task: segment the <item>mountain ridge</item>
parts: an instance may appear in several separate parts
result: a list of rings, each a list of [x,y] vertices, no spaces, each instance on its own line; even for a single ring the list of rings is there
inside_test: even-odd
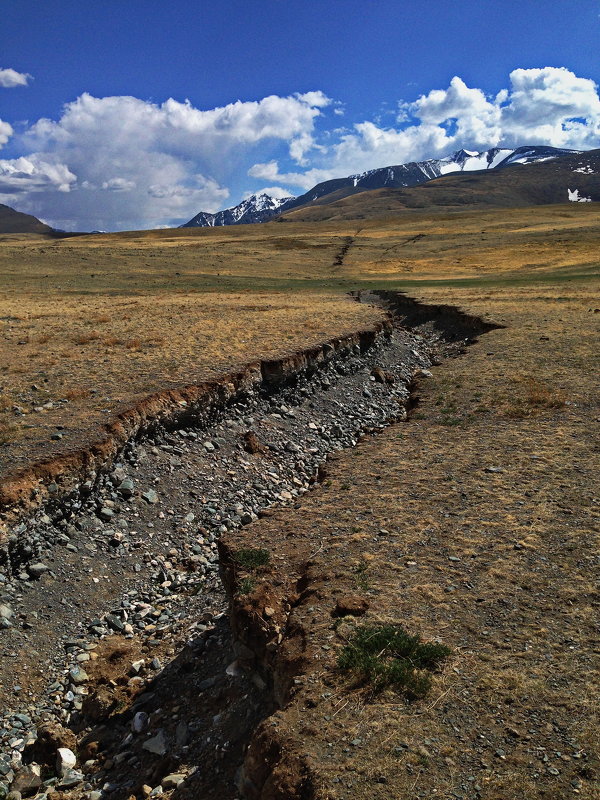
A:
[[[278,200],[265,193],[251,196],[238,205],[213,214],[201,212],[179,227],[212,227],[216,225],[249,224],[264,222],[302,206],[323,202],[328,203],[360,192],[385,188],[410,188],[451,173],[478,171],[482,169],[500,169],[517,164],[527,164],[577,154],[581,151],[537,145],[526,145],[515,149],[505,148],[493,148],[480,152],[461,149],[446,157],[383,167],[321,182],[301,196]]]
[[[307,222],[349,219],[372,219],[376,217],[393,215],[409,210],[424,210],[433,211],[491,207],[519,207],[551,204],[600,202],[600,149],[590,151],[578,152],[561,158],[543,159],[522,165],[509,164],[502,170],[485,170],[450,173],[415,186],[403,188],[382,188],[356,194],[333,196],[329,202],[314,203],[292,209],[279,217],[279,221]]]
[[[276,215],[279,209],[289,198],[277,199],[265,193],[258,193],[250,196],[236,206],[214,213],[201,211],[185,224],[178,227],[217,227],[238,224],[253,224],[266,221]]]

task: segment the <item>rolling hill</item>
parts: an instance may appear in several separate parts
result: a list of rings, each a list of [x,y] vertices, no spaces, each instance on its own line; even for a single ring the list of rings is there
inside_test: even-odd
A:
[[[19,212],[6,205],[0,204],[0,234],[15,233],[28,233],[49,234],[54,231],[51,227],[43,223],[34,216]]]

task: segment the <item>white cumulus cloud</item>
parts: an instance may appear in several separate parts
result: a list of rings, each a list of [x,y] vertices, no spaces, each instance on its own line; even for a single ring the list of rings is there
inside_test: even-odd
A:
[[[12,126],[8,123],[0,119],[0,148],[7,143],[9,139],[13,134],[13,130]]]
[[[110,191],[115,191],[119,192],[126,191],[130,191],[134,189],[136,185],[134,181],[116,177],[102,183],[102,189]]]
[[[256,190],[245,192],[242,199],[244,200],[254,195],[266,194],[276,199],[285,199],[292,196],[290,192],[279,186],[267,186]]]
[[[28,86],[28,80],[33,77],[27,73],[21,73],[11,68],[0,68],[0,87],[5,88],[12,88],[20,86]]]
[[[66,106],[59,120],[40,119],[19,137],[19,144],[26,152],[24,158],[33,164],[61,164],[71,177],[54,186],[48,174],[45,185],[40,175],[32,194],[32,172],[22,168],[21,159],[4,163],[4,172],[11,177],[1,185],[2,201],[10,204],[11,194],[22,198],[19,208],[52,220],[59,227],[110,229],[162,225],[173,219],[190,217],[199,210],[216,211],[230,193],[226,183],[238,168],[239,161],[258,147],[287,147],[290,156],[300,165],[315,146],[314,121],[331,101],[320,91],[283,97],[272,95],[257,101],[237,102],[209,110],[196,109],[189,101],[180,102],[170,98],[160,105],[129,96],[97,98],[85,93]]]
[[[0,195],[25,195],[30,193],[51,192],[68,193],[77,178],[65,164],[51,160],[47,161],[37,155],[37,153],[29,156],[10,160],[0,159]]]
[[[456,75],[446,89],[435,89],[421,96],[412,103],[400,103],[396,127],[386,127],[368,120],[356,124],[350,129],[342,132],[324,154],[317,152],[308,171],[283,171],[276,160],[257,163],[250,168],[249,176],[308,189],[317,182],[384,166],[444,156],[458,149],[483,150],[495,147],[513,148],[523,145],[545,145],[576,149],[600,148],[600,99],[597,86],[592,80],[579,77],[566,68],[546,67],[538,69],[517,69],[510,73],[509,86],[489,97],[479,88],[469,86]]]

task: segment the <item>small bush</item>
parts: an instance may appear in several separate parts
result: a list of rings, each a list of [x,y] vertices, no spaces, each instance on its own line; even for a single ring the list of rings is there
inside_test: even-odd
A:
[[[365,591],[370,590],[370,583],[368,575],[368,566],[365,561],[361,561],[353,570],[355,577],[355,581],[357,588],[361,589]]]
[[[20,428],[15,424],[11,422],[0,422],[0,445],[4,445],[16,439],[20,433]]]
[[[429,643],[422,643],[419,636],[410,636],[400,625],[386,624],[373,626],[362,626],[357,629],[348,643],[342,650],[338,658],[338,666],[340,670],[354,674],[360,683],[371,685],[373,691],[377,692],[390,687],[402,692],[410,699],[416,699],[425,696],[431,685],[431,679],[427,672],[436,668],[452,652],[446,646]]]
[[[268,550],[261,548],[245,548],[238,551],[235,555],[235,561],[237,565],[244,567],[247,569],[255,569],[259,567],[264,566],[270,561],[270,554]]]
[[[88,389],[76,388],[66,390],[63,394],[63,397],[68,400],[72,401],[80,399],[85,399],[90,396],[90,392]]]

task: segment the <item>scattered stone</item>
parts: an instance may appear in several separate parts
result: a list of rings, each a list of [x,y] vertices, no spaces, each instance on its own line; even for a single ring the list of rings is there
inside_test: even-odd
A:
[[[251,454],[256,454],[260,453],[264,451],[264,446],[259,442],[258,438],[254,432],[250,430],[245,433],[242,438],[243,442],[243,446],[245,451]]]
[[[181,784],[185,781],[186,775],[179,773],[173,773],[168,775],[162,780],[161,784],[162,788],[167,789],[177,788]]]
[[[77,759],[74,753],[71,749],[64,747],[60,747],[57,751],[56,769],[59,776],[64,778],[67,773],[77,764]]]
[[[142,499],[143,499],[149,504],[156,504],[159,500],[157,493],[152,488],[141,494]]]
[[[26,766],[22,766],[15,771],[15,775],[11,784],[11,792],[17,792],[24,796],[28,796],[36,793],[37,789],[42,785],[41,769],[38,764],[33,763]]]
[[[43,563],[39,562],[32,564],[28,565],[27,571],[32,578],[39,578],[46,572],[50,570],[50,567]]]
[[[65,789],[72,788],[78,785],[84,781],[84,776],[81,772],[71,769],[66,771],[64,775],[58,784],[58,788]]]
[[[76,685],[79,685],[88,681],[89,677],[85,671],[81,667],[77,666],[70,667],[69,673],[71,681]]]
[[[167,745],[164,731],[161,728],[156,735],[143,743],[142,748],[147,751],[160,756],[164,756],[167,751]]]
[[[135,485],[133,480],[129,478],[124,478],[118,486],[117,492],[124,498],[127,499],[131,498],[134,494],[135,490]]]
[[[136,733],[140,733],[144,731],[147,727],[149,718],[147,712],[140,711],[135,714],[131,723],[132,730]]]

